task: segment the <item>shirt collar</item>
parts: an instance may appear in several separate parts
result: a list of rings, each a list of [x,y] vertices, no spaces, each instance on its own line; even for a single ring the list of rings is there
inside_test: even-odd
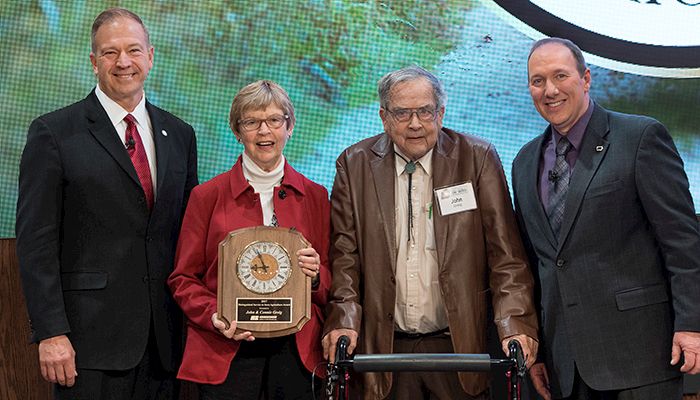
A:
[[[230,180],[232,197],[237,198],[249,189],[252,193],[254,190],[244,176],[242,164],[242,155],[241,155],[231,169],[231,176]],[[285,159],[284,161],[284,172],[282,180],[280,184],[281,187],[291,188],[303,196],[305,194],[303,176],[292,167]]]
[[[95,89],[95,93],[100,103],[107,113],[108,116],[113,125],[116,126],[123,121],[124,117],[130,113],[127,111],[103,92],[98,83]],[[145,93],[131,114],[133,115],[139,125],[144,128],[148,127],[148,116],[145,104]]]
[[[401,151],[396,144],[393,144],[393,148],[396,154],[401,155],[396,157],[395,158],[395,164],[396,176],[400,176],[404,171],[407,160],[411,159]],[[417,160],[416,159],[416,163],[423,168],[429,178],[432,174],[432,157],[433,149],[430,149],[427,153]]]
[[[248,181],[262,185],[271,185],[276,182],[280,182],[283,178],[285,161],[284,155],[280,155],[281,159],[279,165],[278,165],[270,171],[266,171],[259,167],[248,155],[245,151],[241,155],[241,159],[244,175]]]
[[[590,100],[586,111],[572,127],[566,135],[563,135],[552,126],[552,140],[556,147],[559,138],[566,136],[569,141],[572,145],[574,149],[579,150],[588,124],[591,118],[594,108],[592,100]]]

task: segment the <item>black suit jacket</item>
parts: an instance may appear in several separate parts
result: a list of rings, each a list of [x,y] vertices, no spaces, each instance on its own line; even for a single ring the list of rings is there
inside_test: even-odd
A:
[[[31,123],[20,165],[19,194],[17,209],[17,250],[32,333],[32,342],[67,333],[75,350],[77,368],[120,370],[132,368],[141,360],[148,341],[149,329],[153,329],[162,363],[166,369],[176,369],[181,353],[181,312],[173,301],[165,282],[172,270],[176,243],[182,217],[190,191],[197,183],[196,142],[192,127],[170,114],[148,103],[146,107],[152,123],[156,154],[157,170],[156,200],[152,210],[148,210],[143,191],[129,155],[93,91],[83,100],[60,110],[39,117]]]
[[[672,333],[676,330],[700,331],[700,235],[682,161],[670,136],[664,126],[651,118],[610,112],[596,105],[586,130],[571,178],[559,240],[554,237],[538,194],[538,171],[543,147],[551,134],[551,128],[524,146],[513,162],[513,182],[516,211],[539,286],[539,307],[542,330],[540,348],[549,371],[552,392],[555,398],[571,394],[575,363],[584,381],[594,389],[605,390],[628,388],[660,381],[678,376],[679,372],[670,366]]]

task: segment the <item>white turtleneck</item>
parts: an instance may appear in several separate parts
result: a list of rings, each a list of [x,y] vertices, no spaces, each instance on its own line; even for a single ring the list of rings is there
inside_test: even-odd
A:
[[[281,159],[277,167],[268,172],[262,169],[243,151],[242,158],[242,167],[244,176],[249,183],[253,188],[255,192],[259,194],[263,215],[263,224],[267,226],[271,225],[272,219],[274,214],[273,195],[275,187],[280,185],[284,174],[285,157],[280,155]]]

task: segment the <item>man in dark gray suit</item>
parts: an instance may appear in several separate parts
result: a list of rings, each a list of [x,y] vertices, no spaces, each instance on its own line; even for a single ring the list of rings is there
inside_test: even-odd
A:
[[[650,118],[607,111],[589,99],[591,76],[579,48],[568,40],[549,38],[534,43],[528,61],[529,88],[535,107],[550,124],[544,133],[524,146],[513,162],[513,182],[516,211],[538,285],[542,362],[535,364],[530,373],[537,390],[544,398],[591,399],[681,399],[682,393],[681,372],[700,373],[700,235],[682,162],[670,135],[662,124]]]
[[[143,23],[137,15],[125,9],[110,9],[101,13],[93,24],[91,62],[99,84],[85,99],[67,107],[39,117],[31,124],[21,162],[17,214],[17,249],[33,340],[38,343],[41,372],[45,379],[55,384],[58,399],[160,399],[177,398],[175,372],[181,357],[181,314],[165,284],[171,271],[181,219],[190,191],[197,183],[196,149],[194,132],[191,126],[146,101],[143,84],[153,64],[154,51]]]

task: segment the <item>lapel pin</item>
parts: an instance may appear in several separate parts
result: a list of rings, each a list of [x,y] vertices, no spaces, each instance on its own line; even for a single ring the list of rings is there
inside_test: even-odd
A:
[[[604,150],[604,146],[600,145],[598,145],[595,150],[598,152],[602,152]]]
[[[167,130],[162,130],[161,132],[163,136],[167,137],[168,135],[169,134],[165,131]]]

